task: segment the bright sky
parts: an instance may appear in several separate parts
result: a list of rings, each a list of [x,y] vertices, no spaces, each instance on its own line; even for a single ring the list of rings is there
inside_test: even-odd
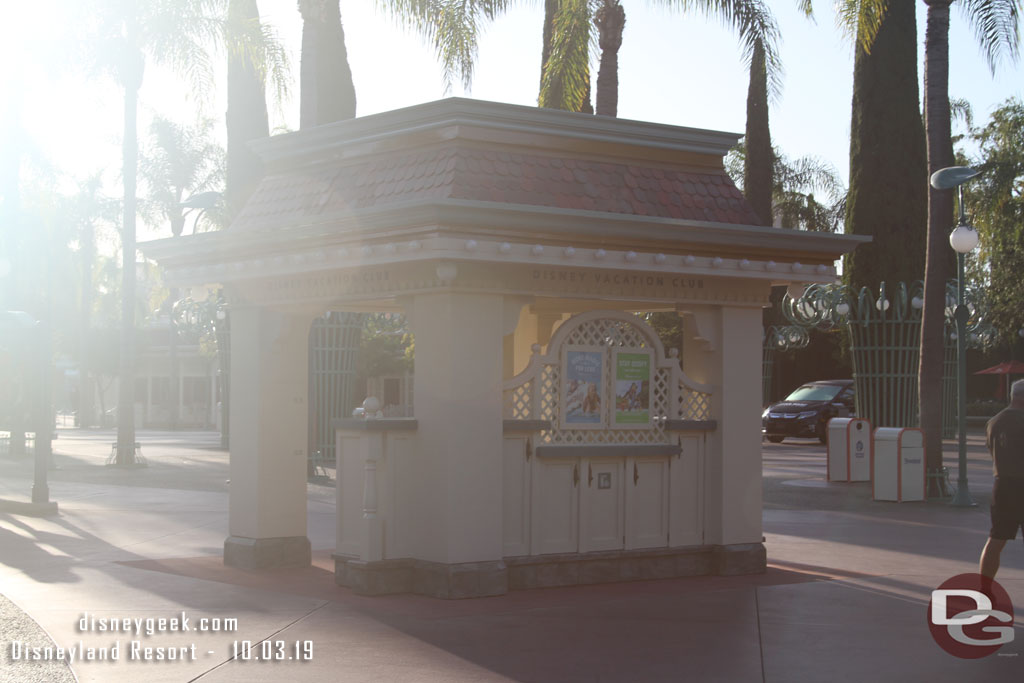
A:
[[[747,79],[737,39],[720,25],[695,14],[685,16],[647,3],[624,0],[627,20],[620,58],[619,117],[736,132],[744,130]],[[23,124],[40,150],[54,165],[78,177],[106,168],[111,195],[119,194],[122,93],[110,82],[77,75],[58,77],[35,63],[32,47],[43,45],[53,18],[67,0],[6,3],[0,27],[0,63],[12,70],[0,75],[0,85],[9,93],[7,81],[18,76],[26,85]],[[818,2],[816,21],[808,21],[795,10],[796,0],[772,1],[783,33],[782,59],[786,70],[782,97],[771,109],[772,141],[791,158],[812,154],[830,162],[844,179],[847,175],[853,49],[835,26],[832,3]],[[396,29],[394,22],[372,11],[372,3],[342,2],[342,12],[349,57],[356,84],[359,116],[442,98],[444,94],[440,70],[430,49],[417,37]],[[500,18],[483,32],[473,87],[468,93],[457,86],[451,94],[525,105],[536,104],[541,46],[542,2],[534,0]],[[993,78],[962,16],[954,9],[951,36],[951,96],[969,100],[979,123],[1005,98],[1024,95],[1024,67],[1005,64]],[[184,123],[195,119],[200,107],[178,80],[150,65],[146,73],[141,98],[140,135],[154,111]],[[277,27],[292,56],[295,87],[291,99],[273,118],[272,126],[298,127],[298,79],[301,20],[294,0],[259,0],[262,17]],[[204,105],[205,114],[223,122],[224,100],[222,96]],[[923,62],[924,18],[926,7],[918,2],[919,35]],[[139,239],[150,239],[170,232],[142,230]]]

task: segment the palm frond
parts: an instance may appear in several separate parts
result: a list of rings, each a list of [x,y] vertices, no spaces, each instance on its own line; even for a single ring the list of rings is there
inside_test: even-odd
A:
[[[458,78],[467,90],[471,87],[474,65],[478,52],[478,41],[484,21],[491,21],[507,9],[511,0],[377,0],[378,8],[402,25],[413,29],[430,42],[442,66],[445,91],[449,91],[454,80]]]
[[[969,130],[973,129],[973,109],[969,101],[963,98],[950,98],[950,104],[951,118],[955,121],[960,121],[964,123],[965,127]]]
[[[740,40],[745,65],[749,68],[755,47],[758,43],[764,46],[769,98],[776,101],[780,95],[782,87],[783,69],[778,49],[780,33],[777,23],[767,4],[759,0],[658,0],[659,3],[685,12],[694,10],[703,13],[708,19],[718,19],[736,31]]]
[[[247,61],[261,81],[270,85],[274,93],[275,101],[280,104],[288,99],[290,88],[290,62],[287,51],[278,36],[276,29],[258,18],[245,16],[237,8],[237,4],[231,1],[224,28],[223,43],[230,57],[235,57]]]
[[[596,40],[592,19],[594,8],[588,0],[561,0],[559,9],[554,18],[551,52],[543,73],[538,103],[542,107],[579,111],[587,92],[589,73],[590,54]]]
[[[1019,58],[1020,38],[1019,25],[1023,2],[1019,0],[960,0],[959,5],[973,29],[991,70],[994,74],[1000,62],[1006,57],[1013,63]]]
[[[226,29],[226,14],[223,0],[157,0],[137,5],[137,30],[136,45],[154,62],[168,66],[184,77],[200,100],[207,98],[211,93],[215,72],[210,47],[216,48],[222,45]]]
[[[888,7],[888,0],[836,0],[836,18],[837,24],[847,37],[854,42],[857,47],[869,53],[880,28]]]

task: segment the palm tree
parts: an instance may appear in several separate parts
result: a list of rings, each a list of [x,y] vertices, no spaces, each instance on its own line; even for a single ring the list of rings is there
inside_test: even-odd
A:
[[[194,91],[200,94],[207,92],[214,77],[208,50],[210,46],[223,45],[227,35],[226,0],[181,0],[137,3],[130,0],[95,0],[80,7],[89,17],[88,25],[94,27],[90,43],[100,67],[112,75],[124,91],[124,120],[122,177],[124,185],[122,236],[122,318],[118,408],[118,437],[116,462],[120,465],[134,464],[134,380],[136,245],[136,183],[138,159],[137,116],[138,95],[147,59],[168,66],[187,77]]]
[[[625,20],[625,12],[618,0],[604,0],[595,13],[594,22],[598,31],[598,41],[601,52],[600,64],[597,80],[596,114],[615,117],[617,113],[618,89],[618,52],[621,46]]]
[[[248,146],[249,141],[269,137],[269,129],[266,92],[268,76],[273,83],[277,102],[283,101],[287,95],[288,58],[283,48],[270,28],[261,22],[256,0],[228,0],[228,19],[226,39],[229,45],[227,83],[227,110],[226,114],[227,152],[225,186],[226,224],[238,213],[262,176],[262,161]],[[246,49],[246,45],[259,45],[261,50]]]
[[[769,225],[773,222],[773,205],[775,182],[773,178],[773,172],[777,164],[772,155],[769,115],[769,103],[779,95],[782,67],[767,48],[779,38],[771,15],[766,15],[762,21],[769,33],[762,35],[758,31],[749,47],[748,61],[749,78],[745,135],[744,176],[745,196],[755,213],[760,217],[762,224]],[[799,0],[797,5],[806,17],[811,17],[813,12],[810,0]]]
[[[308,127],[354,117],[356,110],[356,98],[352,75],[348,62],[338,0],[299,0],[298,5],[303,21],[300,74],[300,128]]]
[[[768,97],[768,83],[766,57],[763,42],[758,40],[755,44],[751,59],[747,103],[743,184],[745,197],[763,225],[772,225],[773,153],[770,132]]]
[[[572,111],[585,112],[590,105],[590,85],[589,54],[592,37],[592,20],[597,0],[558,0],[556,4],[546,3],[545,32],[550,28],[550,38],[544,42],[546,54],[542,64],[541,86],[538,98],[538,106]],[[548,19],[547,10],[553,10],[553,14]],[[617,93],[614,97],[617,103]]]
[[[545,3],[545,50],[542,62],[541,88],[538,99],[539,106],[581,112],[589,103],[589,52],[595,25],[595,16],[602,7],[618,5],[618,0],[554,0]],[[748,63],[752,59],[755,46],[759,40],[765,51],[769,79],[776,85],[779,76],[777,51],[778,29],[767,5],[760,0],[660,0],[663,4],[685,12],[691,10],[702,11],[706,16],[719,18],[737,31],[743,45],[744,56]],[[624,22],[606,25],[609,52],[608,59],[616,61]],[[603,101],[617,101],[617,78],[613,81],[605,79],[612,92],[597,95]],[[809,10],[809,1],[799,0],[800,7]]]
[[[101,174],[94,174],[79,184],[79,191],[71,200],[70,217],[79,230],[77,237],[81,283],[80,290],[79,326],[75,349],[79,366],[78,404],[76,408],[76,426],[89,427],[96,423],[94,404],[96,379],[91,371],[88,355],[88,341],[93,335],[92,316],[95,296],[94,271],[97,267],[96,246],[96,229],[98,223],[116,224],[119,207],[118,202],[101,195],[102,179]]]
[[[847,205],[846,228],[847,233],[871,235],[874,241],[863,245],[847,256],[844,265],[844,280],[857,292],[864,286],[875,290],[881,281],[910,283],[923,278],[926,222],[926,188],[920,179],[926,175],[926,147],[919,100],[915,6],[912,2],[895,2],[886,10],[874,7],[870,1],[860,0],[845,18],[848,32],[856,39],[850,141],[850,197]],[[865,35],[874,35],[869,45],[865,43]]]
[[[791,160],[779,148],[773,147],[770,154],[772,162],[771,180],[772,184],[770,195],[772,223],[783,228],[804,230],[814,232],[837,232],[841,230],[846,209],[847,192],[836,169],[821,159],[806,156]],[[726,171],[746,196],[745,175],[747,148],[742,142],[729,151],[725,159]]]
[[[946,285],[951,273],[951,250],[946,241],[953,216],[953,197],[950,191],[937,191],[929,186],[927,244],[925,268],[919,374],[920,425],[925,437],[925,454],[929,469],[942,467],[942,395]],[[954,163],[951,139],[950,106],[948,91],[950,0],[924,0],[928,6],[925,43],[925,126],[928,155],[928,175]],[[993,73],[1003,55],[1016,60],[1019,53],[1019,16],[1024,3],[1019,0],[962,0],[961,6],[973,27]]]
[[[152,223],[157,224],[165,220],[170,223],[172,235],[181,236],[185,223],[185,208],[181,205],[187,196],[219,188],[223,184],[225,155],[224,149],[212,139],[214,124],[213,119],[201,119],[193,126],[180,125],[157,115],[151,123],[149,139],[142,151],[139,162],[139,174],[150,191],[140,207],[140,212]]]
[[[150,192],[141,204],[140,211],[154,225],[169,220],[172,235],[177,237],[182,234],[185,222],[185,207],[182,202],[187,196],[221,186],[224,175],[224,149],[210,139],[214,123],[211,119],[200,120],[194,127],[180,125],[158,116],[151,123],[149,141],[141,154],[139,172]],[[177,429],[180,402],[179,389],[179,366],[177,352],[178,333],[174,310],[179,294],[177,287],[172,287],[161,309],[167,312],[169,321],[170,403],[169,421],[171,429]]]
[[[478,51],[477,40],[482,22],[493,20],[509,6],[511,0],[385,0],[378,5],[399,24],[413,29],[433,44],[436,55],[442,67],[446,93],[453,82],[457,78],[467,90],[471,86],[475,59]],[[304,20],[309,10],[312,21],[327,21],[326,33],[341,39],[334,47],[337,61],[329,63],[329,69],[317,68],[315,78],[328,87],[341,88],[347,99],[350,70],[345,56],[343,34],[340,30],[340,16],[335,7],[339,0],[300,0],[300,10],[309,5],[303,14]],[[355,96],[354,91],[351,95],[351,106],[334,109],[335,114],[313,117],[320,123],[355,116]],[[304,80],[303,99],[319,97],[324,85],[314,86],[315,80]],[[307,47],[304,21],[303,55],[303,69],[305,69]],[[336,68],[341,71],[332,87],[332,70]],[[308,106],[322,109],[322,105],[311,102]],[[313,50],[316,42],[309,42],[308,49]]]

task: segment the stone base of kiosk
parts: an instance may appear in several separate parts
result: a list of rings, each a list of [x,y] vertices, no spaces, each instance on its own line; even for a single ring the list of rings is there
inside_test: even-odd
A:
[[[766,552],[762,543],[727,546],[698,546],[685,548],[602,552],[505,558],[509,568],[509,589],[514,590],[547,587],[581,585],[713,575],[732,575],[762,573],[766,570]]]
[[[231,536],[224,541],[224,565],[246,569],[266,569],[307,567],[311,565],[311,547],[309,539],[303,536],[255,539],[235,536]]]
[[[335,583],[349,588],[359,595],[381,595],[401,593],[414,593],[444,599],[457,599],[494,596],[507,593],[509,586],[509,573],[504,562],[479,562],[448,565],[440,563],[409,559],[401,559],[367,562],[335,556]]]
[[[335,582],[362,595],[379,595],[401,593],[413,593],[446,599],[456,599],[500,595],[513,590],[714,575],[727,576],[760,573],[766,571],[766,552],[763,543],[721,546],[696,546],[687,548],[559,554],[506,558],[504,562],[482,562],[450,565],[409,559],[401,559],[366,562],[335,556]]]

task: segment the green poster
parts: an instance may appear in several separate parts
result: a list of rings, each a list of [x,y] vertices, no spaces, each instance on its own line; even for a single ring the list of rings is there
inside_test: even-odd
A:
[[[615,352],[615,406],[613,423],[617,426],[647,426],[650,422],[651,372],[651,355],[646,353]]]

